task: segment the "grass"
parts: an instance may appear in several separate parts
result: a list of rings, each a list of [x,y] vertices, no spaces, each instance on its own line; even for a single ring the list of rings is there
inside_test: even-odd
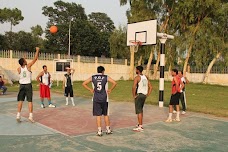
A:
[[[187,104],[188,111],[201,112],[201,113],[212,114],[218,116],[224,117],[228,117],[228,87],[226,86],[213,85],[197,84],[189,83],[191,84],[187,84],[186,88]],[[132,94],[131,93],[131,89],[133,82],[134,81],[118,81],[117,87],[113,91],[110,96],[110,99],[114,101],[125,102],[133,102]],[[148,98],[146,102],[147,104],[158,105],[159,83],[158,81],[151,81],[153,88],[152,94]],[[76,81],[78,82],[74,82],[74,92],[76,96],[87,97],[91,98],[92,97],[91,93],[82,87],[82,82],[80,81]],[[171,82],[165,82],[165,88],[164,105],[168,107],[170,97],[171,89]],[[56,87],[56,82],[54,82],[52,90],[56,92],[63,93],[62,88],[62,82],[59,82],[60,86]],[[18,85],[13,85],[15,86],[8,87],[8,91],[17,91],[18,89]],[[37,82],[33,82],[33,87],[34,91],[38,90],[38,86]]]

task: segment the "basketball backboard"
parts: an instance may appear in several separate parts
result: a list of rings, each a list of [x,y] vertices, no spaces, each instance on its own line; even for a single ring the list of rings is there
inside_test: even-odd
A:
[[[127,46],[129,46],[133,45],[130,41],[134,40],[136,41],[140,41],[141,43],[141,45],[154,45],[156,44],[157,32],[157,20],[150,20],[146,21],[133,23],[129,23],[127,26]]]

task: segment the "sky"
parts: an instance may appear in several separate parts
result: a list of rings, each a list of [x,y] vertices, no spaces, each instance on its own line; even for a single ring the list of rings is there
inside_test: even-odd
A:
[[[48,18],[43,15],[42,12],[42,7],[45,6],[53,6],[53,3],[57,0],[0,0],[0,8],[17,8],[21,10],[24,18],[24,20],[22,21],[17,25],[13,27],[13,32],[16,32],[22,30],[28,32],[30,32],[32,26],[41,25],[43,29],[45,29]],[[119,1],[120,0],[63,0],[61,1],[68,2],[74,2],[78,4],[81,4],[85,9],[85,11],[87,15],[91,13],[92,12],[102,12],[107,14],[113,21],[116,27],[120,25],[126,25],[127,23],[126,10],[127,10],[129,6],[120,6]],[[8,23],[3,23],[5,24],[0,24],[0,33],[4,34],[3,33],[10,30],[10,24]]]

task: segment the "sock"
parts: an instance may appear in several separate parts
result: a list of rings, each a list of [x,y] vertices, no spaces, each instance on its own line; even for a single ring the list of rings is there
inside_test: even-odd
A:
[[[48,101],[48,103],[49,105],[53,103],[50,101],[52,100]]]
[[[141,128],[143,128],[143,126],[141,125],[137,125]]]
[[[98,131],[101,132],[102,131],[100,126],[99,128],[98,126]]]
[[[110,130],[110,126],[106,126],[106,130]]]
[[[42,104],[44,105],[44,102],[42,100],[41,103]]]
[[[66,104],[68,104],[68,97],[66,97]]]
[[[180,119],[179,114],[180,116],[180,111],[178,111],[176,117],[176,119]]]
[[[172,113],[169,113],[168,119],[172,119]]]
[[[29,113],[29,118],[32,118],[33,117],[33,113]]]
[[[71,96],[72,105],[76,105],[74,103],[74,98],[72,97]]]
[[[21,117],[20,116],[20,112],[17,113],[17,118]]]

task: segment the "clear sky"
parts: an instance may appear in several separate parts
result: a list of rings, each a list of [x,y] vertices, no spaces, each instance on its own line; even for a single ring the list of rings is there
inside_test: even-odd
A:
[[[45,6],[53,6],[53,3],[57,0],[0,0],[0,8],[5,8],[3,7],[12,8],[17,8],[21,10],[24,17],[24,20],[18,24],[19,25],[13,27],[13,31],[16,32],[22,30],[29,32],[31,27],[37,25],[41,25],[44,29],[48,20],[48,18],[43,15],[42,12],[42,7]],[[120,8],[119,0],[63,0],[61,1],[68,2],[74,2],[83,6],[87,15],[91,13],[92,12],[101,12],[105,13],[112,19],[115,24],[115,26],[123,25],[127,24],[126,11],[128,8],[128,6],[121,6]],[[3,33],[10,30],[10,26],[9,22],[4,24],[0,24],[0,33]]]

